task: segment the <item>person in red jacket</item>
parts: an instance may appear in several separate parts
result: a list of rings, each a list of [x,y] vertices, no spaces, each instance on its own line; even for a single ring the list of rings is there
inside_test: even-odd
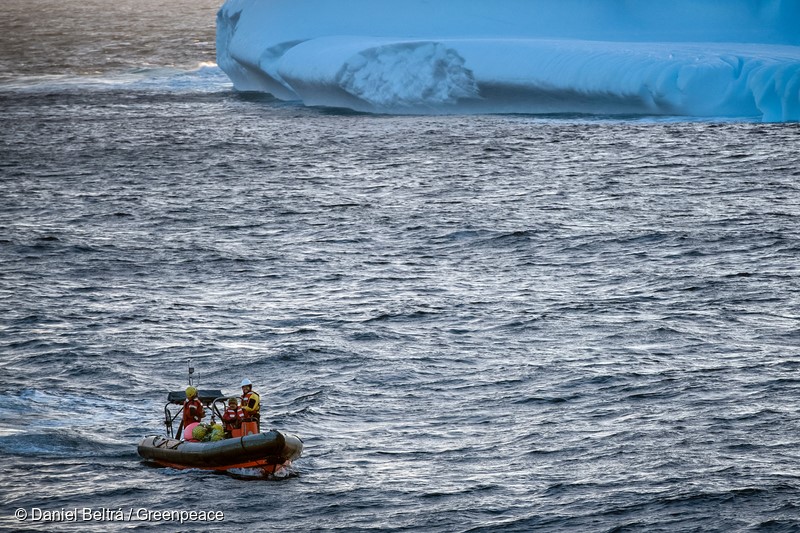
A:
[[[241,423],[244,417],[244,412],[238,405],[237,398],[230,398],[228,401],[228,405],[222,416],[222,420],[224,424],[224,428],[227,436],[229,437],[233,429],[237,429],[241,427]]]
[[[183,420],[182,424],[184,428],[188,427],[189,425],[202,420],[204,416],[204,411],[202,402],[198,398],[197,389],[193,386],[186,387],[186,398],[183,408]]]

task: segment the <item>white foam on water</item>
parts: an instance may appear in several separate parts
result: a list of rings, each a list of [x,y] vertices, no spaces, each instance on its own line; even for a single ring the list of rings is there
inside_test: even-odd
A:
[[[195,69],[187,70],[166,67],[154,68],[147,68],[85,76],[65,75],[54,75],[19,77],[0,83],[0,90],[42,92],[73,90],[103,91],[114,90],[149,91],[168,93],[208,93],[229,91],[233,88],[231,81],[215,63],[202,62]]]

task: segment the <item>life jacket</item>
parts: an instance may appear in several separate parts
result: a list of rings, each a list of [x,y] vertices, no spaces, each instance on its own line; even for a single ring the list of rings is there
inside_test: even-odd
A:
[[[224,423],[225,430],[228,431],[235,428],[239,428],[244,417],[244,413],[240,407],[232,408],[228,407],[225,411],[222,416],[222,420]]]
[[[203,404],[196,397],[195,399],[185,401],[183,409],[183,426],[186,427],[195,422],[200,422],[204,416]]]
[[[260,417],[260,396],[254,391],[250,390],[242,395],[240,404],[244,413],[244,419],[254,419],[258,420]]]

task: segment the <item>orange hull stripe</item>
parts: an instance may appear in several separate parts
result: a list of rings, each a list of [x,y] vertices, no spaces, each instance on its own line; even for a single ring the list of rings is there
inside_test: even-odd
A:
[[[248,468],[260,468],[270,473],[274,473],[276,469],[282,465],[271,463],[261,460],[247,462],[221,466],[197,466],[173,463],[167,461],[151,459],[161,465],[177,469],[197,469],[219,471],[226,471],[231,469]]]

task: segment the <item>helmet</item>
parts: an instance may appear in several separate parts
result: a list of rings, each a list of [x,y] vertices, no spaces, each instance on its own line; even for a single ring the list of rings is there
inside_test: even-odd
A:
[[[250,385],[252,385],[252,383],[248,378],[244,378],[241,383],[241,385],[242,387]]]
[[[232,397],[228,399],[228,405],[237,405],[238,403],[237,399]]]
[[[186,395],[186,397],[190,399],[195,396],[197,395],[197,389],[193,386],[188,386],[185,391]]]

